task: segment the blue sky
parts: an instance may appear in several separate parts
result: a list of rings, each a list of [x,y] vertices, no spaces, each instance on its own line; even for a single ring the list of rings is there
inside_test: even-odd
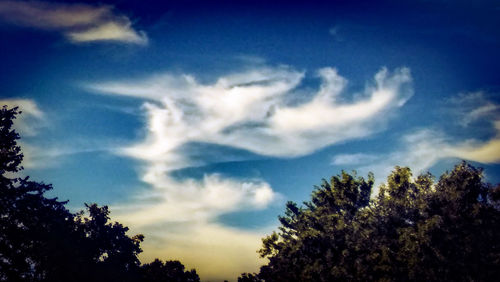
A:
[[[410,166],[416,174],[429,170],[437,176],[463,158],[484,168],[487,181],[500,183],[500,83],[497,67],[500,62],[500,5],[492,1],[363,1],[304,2],[230,1],[123,1],[92,2],[0,1],[0,103],[21,106],[24,113],[17,121],[25,157],[25,173],[34,179],[55,185],[51,195],[68,200],[71,210],[81,209],[86,201],[110,205],[113,218],[131,227],[131,232],[146,234],[141,258],[145,263],[155,257],[180,260],[189,267],[195,267],[204,280],[235,279],[239,273],[256,271],[261,263],[256,252],[260,245],[260,238],[277,228],[277,219],[287,200],[306,201],[314,185],[343,169],[365,175],[371,170],[380,184],[395,165]]]

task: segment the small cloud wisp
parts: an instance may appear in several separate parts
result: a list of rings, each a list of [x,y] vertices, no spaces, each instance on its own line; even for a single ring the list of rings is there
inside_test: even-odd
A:
[[[111,5],[95,5],[80,3],[65,3],[34,1],[12,1],[8,0],[0,2],[0,20],[15,25],[35,28],[37,29],[57,31],[62,33],[70,42],[77,43],[107,41],[127,43],[143,45],[147,44],[148,38],[144,32],[135,30],[132,26],[132,22],[127,16],[116,13]]]

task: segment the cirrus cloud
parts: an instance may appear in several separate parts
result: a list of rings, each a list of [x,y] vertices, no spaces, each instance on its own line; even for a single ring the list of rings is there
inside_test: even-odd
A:
[[[192,75],[158,75],[138,82],[108,82],[91,85],[89,89],[105,94],[124,95],[148,100],[143,105],[148,117],[148,134],[144,142],[125,149],[125,154],[144,160],[173,158],[170,164],[174,169],[180,158],[173,153],[183,144],[190,142],[204,142],[244,149],[264,156],[289,157],[305,155],[329,145],[355,138],[364,137],[383,128],[387,113],[402,106],[412,95],[410,71],[406,68],[400,68],[391,73],[385,67],[376,74],[373,82],[365,89],[360,98],[350,103],[339,102],[348,81],[339,75],[336,69],[330,68],[320,69],[317,74],[322,80],[319,90],[309,94],[314,98],[299,105],[287,104],[288,99],[303,80],[305,73],[283,66],[275,68],[267,67],[221,77],[212,84],[200,84]]]
[[[142,31],[138,31],[133,28],[131,20],[127,16],[116,13],[111,5],[93,5],[81,3],[65,3],[34,1],[0,1],[0,20],[16,25],[46,30],[51,30],[60,32],[69,40],[74,43],[92,42],[101,41],[109,41],[138,44],[142,45],[147,44],[148,40],[146,34]]]
[[[399,141],[399,147],[387,154],[364,153],[338,154],[332,158],[332,165],[360,165],[359,170],[364,173],[370,171],[374,172],[375,176],[380,180],[388,176],[396,165],[409,167],[416,173],[423,173],[442,159],[455,158],[487,164],[500,164],[500,105],[488,99],[482,91],[469,93],[462,93],[447,101],[449,109],[458,117],[452,122],[458,122],[463,127],[471,129],[476,122],[482,128],[480,121],[490,125],[495,134],[483,141],[476,138],[468,138],[457,140],[444,131],[431,128],[418,128],[409,133],[402,136]]]

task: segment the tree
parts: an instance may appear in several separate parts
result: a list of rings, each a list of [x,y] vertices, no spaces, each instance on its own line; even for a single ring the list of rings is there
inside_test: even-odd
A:
[[[53,189],[51,185],[30,181],[28,177],[19,177],[15,174],[23,169],[21,165],[23,155],[17,142],[19,135],[13,128],[13,122],[20,111],[16,108],[9,109],[5,106],[0,109],[0,281],[47,281],[51,282],[68,281],[180,281],[184,282],[199,281],[196,270],[184,271],[184,267],[179,261],[169,261],[164,264],[160,261],[141,267],[138,255],[141,251],[140,244],[145,237],[139,234],[132,237],[127,236],[128,228],[117,222],[111,223],[107,206],[100,207],[95,204],[85,205],[87,210],[73,214],[64,206],[67,202],[45,197],[45,192]]]
[[[185,268],[183,264],[176,260],[163,262],[159,259],[155,259],[154,261],[148,264],[144,264],[142,267],[143,275],[142,281],[147,282],[151,281],[166,282],[199,282],[200,280],[198,275],[194,269],[185,272]]]
[[[257,274],[253,273],[254,274],[248,273],[242,273],[238,278],[238,282],[260,282],[263,280],[259,278]]]
[[[281,225],[278,231],[263,239],[263,247],[259,252],[261,256],[269,259],[269,263],[261,267],[260,273],[256,276],[245,274],[239,278],[270,281],[421,281],[472,281],[490,281],[500,275],[500,186],[495,187],[483,182],[482,171],[462,161],[450,172],[444,173],[436,184],[429,173],[413,178],[410,168],[397,167],[380,188],[377,197],[370,199],[369,195],[373,184],[373,176],[369,175],[368,180],[345,173],[331,178],[330,182],[325,181],[313,191],[311,198],[302,208],[292,202],[287,203],[284,216],[279,217]]]
[[[83,264],[87,269],[86,274],[80,274],[79,277],[89,279],[92,281],[138,281],[140,278],[140,262],[137,256],[141,251],[140,244],[145,237],[141,234],[130,237],[126,234],[128,228],[117,222],[109,223],[109,210],[107,206],[100,207],[95,204],[90,205],[85,204],[89,215],[85,216],[83,211],[76,214],[74,219],[75,225],[75,230],[78,237],[80,255],[83,259]]]
[[[93,281],[103,281],[103,274],[112,272],[116,275],[127,275],[134,266],[138,269],[139,262],[136,255],[140,252],[139,244],[143,235],[131,238],[125,235],[127,228],[117,223],[111,225],[106,223],[109,218],[107,207],[100,208],[95,205],[87,206],[90,213],[89,218],[83,218],[81,213],[74,215],[65,208],[66,203],[55,198],[47,198],[44,193],[53,188],[47,184],[30,181],[28,177],[19,177],[15,174],[23,169],[21,165],[23,155],[17,142],[19,135],[13,128],[13,121],[20,112],[15,108],[9,109],[5,106],[0,109],[0,274],[0,281],[84,281],[91,277]]]
[[[28,177],[21,178],[14,175],[22,169],[21,164],[23,156],[17,142],[19,136],[12,127],[16,115],[20,113],[17,108],[8,109],[5,105],[0,111],[0,246],[0,281],[21,281],[44,280],[48,279],[53,271],[63,265],[71,257],[71,253],[65,247],[65,235],[72,232],[72,215],[64,206],[65,202],[61,202],[54,198],[45,198],[44,193],[53,188],[49,185],[30,181]]]
[[[369,175],[368,180],[342,172],[342,174],[331,178],[329,183],[324,179],[322,184],[313,191],[312,200],[304,203],[305,208],[299,208],[294,202],[287,202],[285,216],[279,217],[281,223],[280,232],[263,239],[263,247],[259,252],[261,256],[269,258],[269,264],[262,267],[259,277],[267,281],[329,281],[350,275],[350,269],[337,267],[344,264],[346,259],[353,258],[349,253],[355,251],[348,246],[352,231],[351,226],[358,216],[359,211],[368,205],[373,182],[373,176]]]

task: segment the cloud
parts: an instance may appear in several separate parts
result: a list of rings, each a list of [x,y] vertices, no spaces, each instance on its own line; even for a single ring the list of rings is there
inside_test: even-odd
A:
[[[408,166],[414,169],[417,173],[422,172],[430,167],[440,160],[447,158],[458,158],[483,163],[500,163],[500,121],[494,121],[497,132],[496,136],[486,141],[481,141],[472,139],[456,142],[450,137],[442,133],[432,130],[424,129],[408,135],[403,138],[403,142],[407,150],[400,153],[393,153],[390,159],[394,161],[399,161],[399,165]]]
[[[363,164],[369,162],[374,161],[379,158],[377,155],[360,153],[356,153],[354,154],[339,154],[333,157],[332,160],[331,164],[334,165],[352,165]]]
[[[495,122],[497,129],[497,135],[491,139],[486,141],[482,141],[471,139],[457,142],[442,132],[430,129],[421,129],[402,137],[396,150],[386,155],[357,153],[351,154],[340,154],[333,157],[333,165],[358,165],[357,170],[362,173],[373,172],[376,178],[379,182],[383,182],[387,176],[391,173],[395,166],[405,166],[410,167],[415,175],[425,172],[439,161],[445,159],[452,158],[456,158],[483,163],[500,163],[500,121]]]
[[[64,144],[58,141],[58,144],[42,145],[36,140],[41,130],[51,126],[46,113],[42,111],[35,101],[31,99],[0,99],[0,107],[5,105],[9,108],[18,107],[22,114],[16,116],[13,127],[20,134],[21,138],[18,142],[22,149],[23,157],[22,166],[26,169],[43,169],[59,165],[61,164],[61,159],[68,156],[83,153],[103,151],[110,152],[114,152],[117,146],[124,145],[114,140],[74,140],[70,143]]]
[[[104,5],[94,5],[79,3],[63,3],[32,1],[2,1],[0,4],[0,20],[16,25],[46,30],[51,30],[60,32],[73,43],[77,43],[103,41],[109,41],[140,44],[147,44],[148,39],[144,32],[133,29],[130,19],[126,16],[118,14],[115,12],[112,6]]]
[[[312,99],[298,105],[291,105],[287,103],[294,90],[302,81],[305,74],[286,67],[277,68],[261,68],[222,77],[212,84],[201,84],[191,75],[161,75],[133,83],[123,82],[114,82],[94,84],[91,89],[102,93],[131,96],[151,100],[143,105],[148,115],[148,136],[144,142],[126,150],[126,154],[142,159],[173,157],[172,153],[183,144],[190,142],[204,142],[233,147],[246,150],[266,156],[291,157],[304,155],[329,145],[351,139],[367,136],[381,128],[388,112],[401,106],[413,95],[409,85],[411,77],[408,69],[402,68],[390,73],[385,68],[378,72],[372,84],[366,88],[359,99],[350,103],[340,102],[340,97],[347,83],[333,68],[325,68],[318,71],[318,75],[323,81],[317,93],[309,93]],[[178,157],[171,165],[175,167],[180,162]]]
[[[470,141],[458,148],[456,153],[458,157],[478,162],[485,163],[500,163],[500,120],[493,122],[497,133],[495,137],[485,142]]]
[[[423,173],[441,160],[449,158],[457,158],[487,164],[500,164],[500,120],[494,122],[497,133],[491,139],[484,141],[472,139],[457,141],[444,133],[436,130],[428,129],[420,129],[401,138],[400,143],[397,150],[386,155],[357,153],[353,154],[340,154],[333,157],[333,164],[338,165],[360,165],[358,170],[363,173],[373,172],[376,178],[382,182],[391,172],[396,165],[410,167],[416,175]]]
[[[39,129],[47,125],[44,112],[40,110],[36,102],[30,99],[0,99],[0,107],[5,105],[8,108],[18,107],[21,114],[16,116],[13,126],[17,133],[19,133],[23,139],[18,141],[18,144],[22,147],[23,157],[22,166],[25,168],[30,168],[44,166],[49,164],[50,160],[43,160],[38,157],[41,154],[45,154],[50,153],[46,150],[41,150],[28,141],[23,137],[32,137],[38,134]]]
[[[131,205],[126,204],[114,207],[118,217],[123,215],[123,221],[130,222],[135,226],[145,226],[167,222],[208,222],[213,220],[218,216],[225,213],[249,209],[263,209],[276,198],[276,194],[267,183],[260,180],[254,180],[242,181],[223,177],[217,174],[206,175],[200,180],[191,179],[175,180],[162,169],[154,165],[146,170],[142,180],[152,185],[154,189],[151,193],[156,202],[152,205],[148,203]]]
[[[488,100],[486,97],[485,93],[481,91],[476,92],[464,93],[452,98],[447,102],[452,106],[454,112],[458,117],[459,124],[466,127],[478,120],[491,119],[499,116],[500,110],[500,105]]]
[[[190,178],[181,180],[175,179],[171,176],[164,163],[155,160],[148,163],[144,168],[142,179],[153,187],[150,191],[143,191],[130,199],[130,202],[112,206],[113,219],[130,226],[132,232],[145,234],[147,239],[142,246],[144,253],[141,257],[142,262],[152,261],[154,258],[179,259],[188,267],[196,268],[203,279],[217,280],[234,279],[241,273],[247,271],[257,271],[262,262],[255,253],[260,246],[264,232],[242,230],[225,226],[216,222],[219,215],[246,210],[260,210],[265,208],[280,196],[265,182],[258,179],[243,180],[227,178],[217,174],[209,174],[198,180]]]
[[[22,114],[17,116],[14,126],[17,132],[24,136],[33,136],[37,134],[38,128],[43,126],[45,119],[44,113],[42,112],[34,101],[30,99],[0,99],[0,107],[5,105],[9,108],[18,107]]]
[[[263,209],[277,200],[280,196],[262,179],[235,179],[216,174],[209,174],[200,179],[185,178],[180,180],[173,176],[173,171],[199,164],[199,160],[193,160],[185,148],[193,143],[212,144],[245,150],[259,155],[275,157],[291,157],[305,155],[329,145],[365,136],[382,129],[390,112],[402,106],[412,96],[410,71],[404,67],[391,72],[382,68],[362,93],[356,93],[357,99],[349,103],[342,102],[347,80],[339,75],[336,69],[328,68],[319,69],[315,75],[322,80],[318,89],[304,94],[311,99],[298,103],[297,90],[306,74],[286,66],[271,67],[261,66],[220,77],[209,83],[201,83],[192,75],[159,74],[144,79],[95,83],[87,87],[92,91],[103,94],[128,96],[143,100],[142,108],[145,113],[146,124],[144,140],[134,145],[122,148],[119,153],[142,162],[140,173],[142,181],[150,185],[150,190],[142,192],[128,202],[112,207],[116,218],[128,225],[147,230],[146,235],[154,238],[161,226],[183,230],[182,235],[164,234],[165,240],[144,248],[163,257],[162,249],[169,255],[178,254],[186,264],[196,265],[200,272],[209,275],[214,266],[214,252],[223,254],[225,263],[223,269],[231,269],[233,275],[251,269],[257,270],[258,261],[254,255],[260,244],[260,238],[264,235],[237,229],[232,229],[216,222],[220,215],[238,211]],[[243,258],[239,249],[250,250],[251,256]],[[219,158],[205,159],[206,163],[217,162]]]
[[[379,180],[383,181],[391,172],[396,165],[410,167],[415,174],[423,173],[441,160],[451,158],[457,158],[487,164],[500,164],[500,105],[488,100],[482,91],[469,93],[461,94],[447,101],[448,108],[457,116],[457,120],[460,125],[474,131],[474,125],[484,128],[483,122],[489,123],[496,133],[487,140],[479,140],[474,138],[458,140],[442,130],[427,128],[420,128],[401,137],[395,150],[385,155],[374,153],[339,154],[332,157],[332,165],[357,165],[360,172],[365,173],[372,171]],[[446,128],[448,124],[440,124],[440,128]]]
[[[195,226],[191,225],[182,226],[182,229],[175,226],[168,225],[163,228],[156,228],[149,231],[145,241],[140,245],[144,250],[140,257],[141,261],[148,262],[156,258],[178,259],[184,263],[188,269],[195,268],[203,281],[221,281],[225,280],[234,281],[242,272],[258,272],[260,266],[264,264],[266,260],[259,258],[256,252],[261,246],[261,240],[267,232],[261,231],[250,231],[237,229],[214,223],[200,223]],[[131,232],[144,232],[143,228],[137,231],[132,228]],[[266,230],[276,229],[274,227],[270,227]]]
[[[341,37],[339,32],[340,28],[337,24],[336,26],[331,27],[328,31],[331,36],[337,41],[343,41],[342,37]]]
[[[103,152],[112,153],[116,150],[116,146],[121,145],[115,140],[111,141],[101,140],[72,140],[69,144],[64,144],[61,142],[57,142],[58,144],[51,143],[50,145],[40,145],[32,140],[20,140],[19,143],[22,149],[24,157],[22,164],[25,169],[44,169],[51,168],[62,165],[67,157],[73,156],[77,154],[99,152]]]

